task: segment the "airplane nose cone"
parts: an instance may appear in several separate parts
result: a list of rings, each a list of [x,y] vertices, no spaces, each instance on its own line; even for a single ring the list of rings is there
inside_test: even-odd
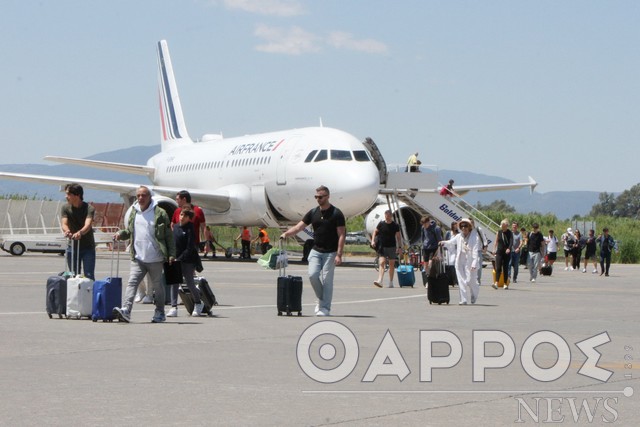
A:
[[[364,162],[342,170],[333,177],[332,184],[336,191],[332,190],[332,186],[325,184],[331,191],[331,203],[336,206],[348,217],[359,215],[371,207],[375,202],[377,198],[379,189],[379,174],[377,168],[370,162]]]

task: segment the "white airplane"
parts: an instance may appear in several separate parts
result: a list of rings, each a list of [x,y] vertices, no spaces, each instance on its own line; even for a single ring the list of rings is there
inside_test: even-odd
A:
[[[323,184],[331,190],[331,202],[340,208],[348,218],[366,212],[375,202],[379,189],[379,172],[370,154],[361,141],[346,132],[326,127],[310,127],[224,139],[221,135],[206,135],[198,141],[192,140],[187,132],[167,44],[165,40],[158,42],[159,94],[161,118],[161,152],[149,159],[146,165],[136,165],[51,156],[44,159],[65,163],[93,167],[146,176],[152,184],[145,183],[155,194],[154,198],[172,213],[176,205],[174,198],[178,191],[186,189],[191,193],[194,203],[205,209],[208,223],[217,224],[257,226],[276,226],[298,222],[310,208],[317,205],[314,198],[316,188]],[[139,184],[72,178],[0,172],[0,178],[63,185],[75,181],[86,188],[119,192],[129,203]]]

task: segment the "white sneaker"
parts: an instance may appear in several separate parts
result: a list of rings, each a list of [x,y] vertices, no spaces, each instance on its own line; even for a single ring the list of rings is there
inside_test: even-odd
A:
[[[586,273],[586,268],[583,268],[582,271],[584,273]]]
[[[536,281],[533,277],[531,280],[532,284],[533,283]]]
[[[505,284],[503,287],[503,290],[508,290],[509,289],[509,285]]]
[[[576,270],[572,267],[569,269],[572,271]]]
[[[594,269],[592,272],[592,274],[597,274],[597,269]]]
[[[316,316],[319,317],[325,317],[330,316],[329,312],[323,309],[319,309],[316,313]]]
[[[137,293],[134,299],[134,303],[140,303],[144,297],[144,295],[140,293]]]
[[[380,281],[377,281],[377,280],[372,283],[377,287],[382,288],[382,283],[381,285]]]
[[[316,315],[319,313],[320,309],[319,304],[318,303],[315,307],[314,312]]]
[[[569,267],[565,267],[564,271],[568,271],[569,269]]]
[[[466,301],[463,301],[459,302],[459,305],[467,305],[467,302]]]
[[[492,284],[492,288],[496,289],[497,291],[498,287],[498,285],[499,284],[496,283]]]
[[[148,295],[146,295],[142,298],[141,303],[144,304],[152,304],[154,303],[153,298]]]
[[[170,312],[166,313],[166,317],[177,317],[177,313],[178,311],[177,307],[173,307],[168,311]]]
[[[193,308],[192,316],[197,316],[195,317],[201,316],[204,305],[201,301],[200,303],[194,305],[194,310]]]
[[[394,288],[394,284],[393,281],[390,281],[387,287],[390,288]]]

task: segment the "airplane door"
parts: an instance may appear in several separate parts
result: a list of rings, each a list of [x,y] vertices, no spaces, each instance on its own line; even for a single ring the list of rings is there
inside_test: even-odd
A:
[[[277,162],[276,171],[276,181],[277,185],[286,185],[286,171],[287,155],[286,151],[283,151],[280,156]]]

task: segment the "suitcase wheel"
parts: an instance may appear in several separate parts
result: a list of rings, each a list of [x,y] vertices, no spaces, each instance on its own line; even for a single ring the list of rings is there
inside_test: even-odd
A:
[[[429,304],[432,305],[432,301],[429,301]]]
[[[282,316],[282,312],[280,311],[278,311],[278,316]]]
[[[302,312],[300,310],[298,313],[299,318],[300,317],[302,316]]]
[[[52,319],[52,314],[48,313],[47,312],[49,319]]]
[[[287,316],[292,316],[292,314],[289,310],[287,313]]]
[[[97,322],[97,318],[92,318],[92,322],[95,322],[93,323]]]

